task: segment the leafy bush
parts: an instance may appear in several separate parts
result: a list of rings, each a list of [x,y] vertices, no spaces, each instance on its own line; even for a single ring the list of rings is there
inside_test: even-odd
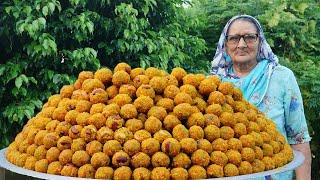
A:
[[[182,6],[183,0],[145,0],[141,1],[129,0],[118,1],[102,0],[33,0],[17,1],[5,0],[0,3],[0,90],[0,138],[0,148],[7,146],[12,137],[19,131],[28,118],[32,117],[41,107],[43,102],[52,94],[58,92],[62,85],[73,83],[78,73],[83,70],[95,70],[101,66],[106,66],[111,68],[120,61],[127,62],[134,67],[138,66],[145,67],[153,66],[168,70],[176,66],[184,66],[190,71],[198,71],[209,66],[203,55],[206,50],[205,40],[193,33],[198,25],[187,17]]]

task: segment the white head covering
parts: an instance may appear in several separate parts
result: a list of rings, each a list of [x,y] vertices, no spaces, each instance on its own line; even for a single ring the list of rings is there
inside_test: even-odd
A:
[[[231,62],[230,56],[227,55],[225,47],[225,42],[228,30],[231,24],[236,20],[240,18],[247,18],[251,20],[255,25],[258,29],[258,35],[260,39],[260,48],[258,54],[257,60],[266,59],[271,63],[272,67],[271,69],[277,65],[278,65],[278,60],[277,56],[273,53],[269,45],[266,40],[261,26],[257,19],[249,15],[239,15],[233,17],[228,21],[223,30],[221,34],[213,61],[211,63],[211,69],[210,74],[216,74],[223,77],[230,76],[235,76],[233,75],[228,73],[228,69],[232,64],[232,60]]]

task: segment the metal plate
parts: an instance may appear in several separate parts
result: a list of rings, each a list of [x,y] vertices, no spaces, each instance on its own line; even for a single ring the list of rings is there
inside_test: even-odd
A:
[[[275,174],[284,172],[296,169],[298,167],[303,163],[304,159],[304,157],[302,153],[298,151],[294,151],[294,159],[289,163],[284,166],[271,170],[252,174],[229,177],[219,178],[213,178],[216,180],[222,179],[225,180],[241,180],[255,178],[262,177]],[[37,178],[46,179],[67,180],[75,179],[80,180],[86,178],[79,178],[63,176],[47,174],[45,173],[41,173],[34,171],[33,171],[19,167],[7,161],[5,157],[5,152],[7,148],[0,150],[0,166],[10,171],[20,174]]]

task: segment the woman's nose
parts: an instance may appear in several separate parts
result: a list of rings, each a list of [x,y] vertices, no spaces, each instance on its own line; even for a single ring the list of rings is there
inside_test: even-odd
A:
[[[244,37],[241,37],[238,43],[237,47],[241,48],[242,47],[247,47],[247,45],[243,38]]]

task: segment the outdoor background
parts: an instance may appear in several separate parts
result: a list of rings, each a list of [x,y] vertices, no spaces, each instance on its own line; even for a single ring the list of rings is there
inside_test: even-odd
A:
[[[299,0],[244,0],[201,0],[195,1],[167,0],[25,0],[1,0],[0,6],[0,149],[6,147],[10,143],[26,122],[38,112],[49,96],[58,92],[63,85],[73,83],[79,73],[83,70],[95,70],[103,66],[112,68],[119,62],[127,62],[133,67],[148,67],[153,66],[170,71],[173,67],[182,66],[189,72],[208,73],[218,40],[223,27],[232,16],[245,13],[256,17],[262,24],[267,40],[279,58],[281,63],[294,71],[304,99],[305,112],[312,140],[311,145],[313,157],[312,173],[314,178],[319,177],[320,153],[320,65],[320,2],[316,0],[303,1]]]

